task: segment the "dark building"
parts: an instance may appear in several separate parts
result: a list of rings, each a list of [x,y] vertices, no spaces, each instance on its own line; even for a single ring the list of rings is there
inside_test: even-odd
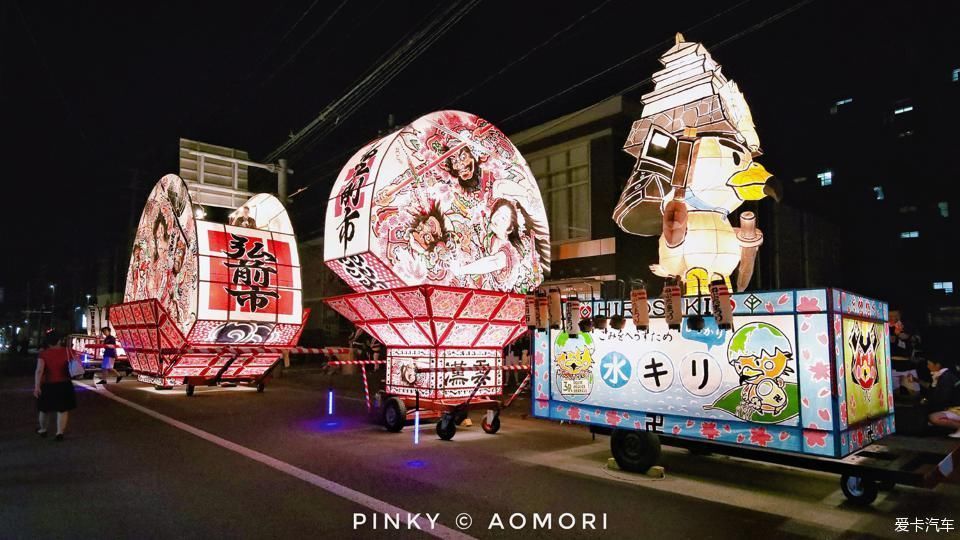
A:
[[[745,210],[755,210],[764,237],[750,289],[769,289],[831,286],[887,300],[917,326],[957,325],[960,314],[953,288],[959,277],[952,265],[955,223],[957,165],[950,152],[951,138],[943,133],[944,118],[956,118],[955,110],[943,107],[960,87],[960,72],[952,71],[927,86],[933,90],[912,99],[888,97],[846,97],[822,105],[823,114],[793,126],[758,126],[761,140],[772,139],[779,153],[760,158],[785,185],[785,198],[780,205],[769,199],[744,203],[733,217]],[[632,122],[640,116],[641,104],[637,97],[619,96],[511,135],[537,176],[550,221],[554,263],[549,282],[644,279],[651,293],[658,294],[662,280],[652,275],[648,266],[657,260],[657,240],[623,233],[612,220],[613,209],[635,160],[621,150]]]
[[[893,308],[902,308],[909,320],[935,328],[960,325],[960,307],[953,289],[960,279],[955,264],[957,196],[958,163],[954,153],[955,137],[950,134],[959,117],[954,104],[960,92],[960,69],[945,67],[920,74],[917,81],[892,81],[863,92],[840,96],[832,103],[824,103],[821,114],[807,119],[797,140],[817,142],[798,146],[796,155],[782,156],[791,205],[801,207],[838,225],[827,237],[835,247],[843,246],[843,281],[852,289],[888,300]]]

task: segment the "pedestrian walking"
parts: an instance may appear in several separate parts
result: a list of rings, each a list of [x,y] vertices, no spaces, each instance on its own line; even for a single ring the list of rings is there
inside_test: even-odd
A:
[[[116,377],[115,382],[118,383],[122,380],[122,376],[114,368],[115,364],[117,343],[116,339],[112,334],[111,330],[107,325],[100,329],[103,336],[103,350],[100,374],[100,380],[96,384],[106,385],[108,374],[112,373]]]
[[[49,416],[56,412],[56,441],[62,441],[66,430],[70,411],[76,407],[76,401],[74,387],[70,376],[68,364],[71,354],[70,350],[66,348],[64,339],[54,334],[48,334],[46,341],[47,346],[39,353],[35,375],[34,395],[37,399],[37,405],[39,413],[39,426],[36,432],[42,437],[47,437],[47,427]]]

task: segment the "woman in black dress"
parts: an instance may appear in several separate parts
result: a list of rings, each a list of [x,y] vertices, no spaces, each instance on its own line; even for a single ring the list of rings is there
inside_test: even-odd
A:
[[[35,379],[34,394],[38,401],[39,419],[39,427],[36,432],[42,437],[46,437],[48,418],[52,413],[56,413],[56,440],[62,440],[66,429],[70,411],[76,407],[75,391],[70,377],[68,364],[71,354],[70,350],[64,346],[64,339],[52,333],[46,337],[46,348],[41,351],[38,357]]]

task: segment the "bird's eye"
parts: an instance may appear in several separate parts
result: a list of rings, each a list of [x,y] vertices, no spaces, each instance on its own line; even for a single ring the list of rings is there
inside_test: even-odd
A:
[[[739,166],[741,162],[741,157],[739,153],[738,152],[734,152],[732,156],[733,157],[733,161],[735,166]]]

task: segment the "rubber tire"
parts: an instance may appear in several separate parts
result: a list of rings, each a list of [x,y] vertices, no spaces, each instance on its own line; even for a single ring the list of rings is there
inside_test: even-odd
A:
[[[195,386],[192,384],[188,384],[186,387],[186,395],[191,398],[194,394],[195,390]]]
[[[661,452],[661,446],[659,438],[656,434],[644,431],[615,429],[611,437],[611,452],[618,465],[622,470],[639,473],[644,473],[658,462]]]
[[[262,381],[257,383],[256,388],[256,389],[258,393],[263,393],[265,390],[265,383]]]
[[[500,420],[499,415],[495,415],[490,425],[486,421],[486,415],[481,424],[482,430],[488,434],[495,434],[499,431],[500,427]]]
[[[883,491],[885,492],[894,490],[896,486],[895,482],[891,480],[881,480],[877,482],[879,491]]]
[[[455,435],[457,428],[454,416],[449,414],[444,414],[436,424],[436,431],[439,438],[443,440],[451,440]]]
[[[382,413],[382,422],[388,432],[400,432],[404,427],[406,419],[406,407],[403,401],[396,397],[390,397],[384,403]]]
[[[873,480],[846,474],[842,474],[840,482],[843,493],[850,502],[859,506],[867,506],[873,503],[877,497],[879,491],[877,482]]]
[[[465,410],[456,413],[454,416],[455,421],[457,426],[460,426],[468,417],[468,412]]]

